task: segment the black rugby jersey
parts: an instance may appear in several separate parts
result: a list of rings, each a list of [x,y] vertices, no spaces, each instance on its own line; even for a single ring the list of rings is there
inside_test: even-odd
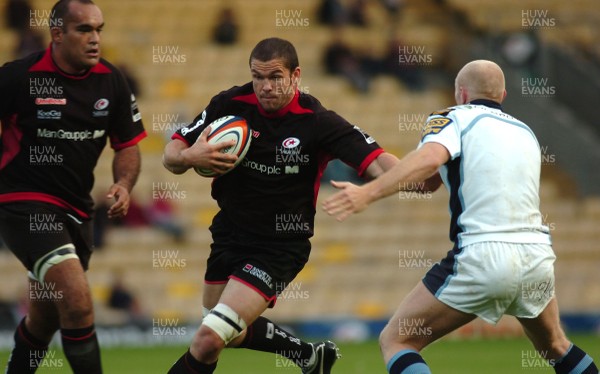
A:
[[[94,203],[90,195],[94,180],[93,170],[108,138],[113,149],[118,150],[134,145],[146,136],[136,102],[122,74],[104,59],[82,76],[71,76],[61,71],[52,60],[51,47],[46,50],[6,64],[0,68],[0,119],[1,123],[0,164],[0,203],[19,201],[41,201],[57,205],[83,218],[89,218]]]
[[[315,208],[321,176],[329,160],[339,158],[362,174],[373,160],[384,152],[374,140],[359,128],[350,124],[335,112],[325,109],[317,99],[308,94],[297,92],[290,104],[275,113],[267,113],[260,105],[250,82],[240,87],[234,87],[215,96],[205,110],[189,125],[180,129],[173,135],[173,139],[181,139],[189,145],[194,143],[204,129],[214,120],[226,115],[236,115],[245,118],[252,129],[252,139],[250,148],[243,161],[232,171],[213,180],[212,197],[217,201],[221,211],[239,230],[270,238],[307,238],[313,235]]]

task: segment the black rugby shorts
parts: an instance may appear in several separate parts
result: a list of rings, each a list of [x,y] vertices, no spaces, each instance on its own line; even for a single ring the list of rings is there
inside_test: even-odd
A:
[[[36,261],[48,253],[67,244],[73,244],[84,270],[87,270],[92,251],[93,235],[91,220],[83,220],[68,214],[59,207],[47,203],[26,201],[0,204],[0,236],[7,246],[30,272]]]
[[[225,218],[222,212],[215,217],[210,228],[213,238],[210,255],[207,261],[207,270],[205,276],[205,284],[224,284],[230,279],[234,279],[243,283],[257,292],[269,302],[269,307],[274,307],[277,297],[302,269],[308,260],[311,248],[311,244],[308,239],[275,239],[263,238],[237,230],[231,222]]]

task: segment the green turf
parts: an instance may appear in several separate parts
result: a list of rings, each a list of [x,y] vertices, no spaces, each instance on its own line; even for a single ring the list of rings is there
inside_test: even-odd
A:
[[[525,338],[520,339],[474,340],[454,340],[446,339],[436,343],[426,349],[422,354],[434,373],[453,374],[472,374],[553,373],[533,352],[530,344]],[[185,351],[186,347],[154,347],[150,348],[107,348],[102,351],[104,372],[108,374],[141,374],[166,373],[171,364]],[[221,358],[216,373],[273,374],[300,373],[299,369],[292,367],[283,359],[271,354],[242,350],[231,349],[225,351]],[[333,372],[341,374],[386,373],[383,361],[380,356],[377,342],[371,341],[365,343],[355,344],[340,344],[340,349],[343,356],[335,366]],[[590,353],[596,362],[600,362],[600,336],[571,336],[572,340]],[[47,374],[69,373],[67,363],[59,350],[53,359],[51,367],[40,369],[36,373]],[[8,352],[0,352],[0,368],[4,368],[8,356]]]

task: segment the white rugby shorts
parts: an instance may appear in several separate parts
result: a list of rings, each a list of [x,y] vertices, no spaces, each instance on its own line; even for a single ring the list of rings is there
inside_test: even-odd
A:
[[[504,314],[525,318],[535,318],[544,310],[554,295],[554,270],[553,265],[556,257],[550,245],[544,244],[530,244],[499,242],[480,242],[450,251],[445,259],[433,266],[423,279],[424,284],[440,301],[458,310],[475,315],[492,324],[496,324]]]

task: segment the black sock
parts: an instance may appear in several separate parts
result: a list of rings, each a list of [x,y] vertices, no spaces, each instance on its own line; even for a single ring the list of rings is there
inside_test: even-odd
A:
[[[98,374],[102,373],[100,354],[100,349],[95,331],[94,324],[88,327],[76,329],[61,329],[63,351],[74,373],[75,374]]]
[[[396,353],[390,360],[387,364],[387,369],[390,374],[427,373],[432,373],[419,353],[413,350],[406,349]]]
[[[204,364],[196,360],[188,350],[185,354],[180,357],[178,361],[174,364],[168,372],[168,374],[212,374],[216,368],[217,362],[210,364]]]
[[[580,374],[598,374],[598,369],[594,363],[592,358],[579,348],[574,343],[562,358],[552,365],[556,373],[561,374],[565,373]]]
[[[309,361],[313,353],[313,345],[302,341],[264,317],[259,316],[254,323],[248,326],[246,336],[238,348],[244,348],[261,351],[274,353],[287,358],[302,367],[308,366]]]
[[[27,329],[25,325],[25,318],[23,318],[17,328],[14,335],[15,345],[12,351],[7,364],[6,374],[34,373],[42,361],[48,349],[48,342],[43,342],[32,335]]]

